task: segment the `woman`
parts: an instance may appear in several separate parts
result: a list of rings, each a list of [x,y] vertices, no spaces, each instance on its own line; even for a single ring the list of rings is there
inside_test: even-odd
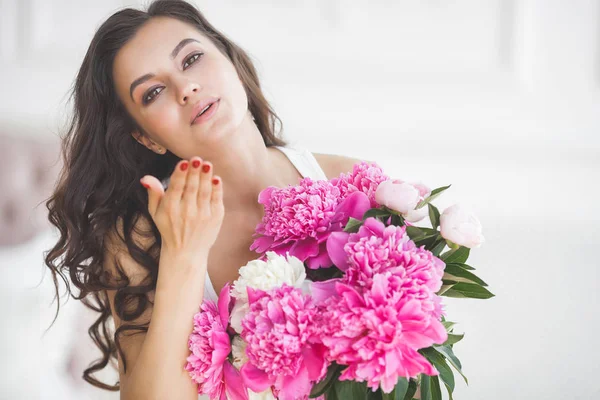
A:
[[[50,221],[61,231],[60,241],[45,257],[57,285],[57,277],[63,279],[72,295],[100,314],[88,332],[104,356],[84,371],[84,379],[98,387],[120,391],[122,399],[197,399],[197,388],[183,368],[188,355],[187,340],[192,328],[192,317],[205,297],[214,299],[226,282],[236,280],[239,268],[259,255],[249,250],[255,228],[264,214],[257,200],[259,192],[269,186],[286,187],[305,175],[317,179],[331,178],[349,170],[359,160],[289,148],[274,130],[278,118],[262,94],[256,71],[247,54],[213,27],[196,8],[182,1],[156,1],[144,12],[127,8],[114,14],[97,30],[79,71],[73,91],[75,113],[63,144],[64,168],[55,191],[47,203]],[[103,369],[112,360],[118,360],[120,379],[113,387],[94,378],[93,373]],[[69,279],[81,292],[76,296],[69,287]],[[116,330],[113,336],[108,323],[112,316]]]

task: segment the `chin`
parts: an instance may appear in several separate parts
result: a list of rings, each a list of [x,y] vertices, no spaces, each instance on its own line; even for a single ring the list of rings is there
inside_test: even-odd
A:
[[[234,130],[229,124],[215,123],[207,124],[205,126],[200,126],[192,125],[192,131],[199,141],[203,143],[212,143],[220,141],[231,135]]]

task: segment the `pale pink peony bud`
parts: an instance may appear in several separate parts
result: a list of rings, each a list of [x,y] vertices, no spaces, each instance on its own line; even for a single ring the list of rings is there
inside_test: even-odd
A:
[[[455,204],[450,207],[446,208],[440,216],[440,232],[442,237],[456,244],[469,248],[478,248],[485,240],[482,234],[482,227],[480,222],[476,216],[469,210],[457,204]]]
[[[414,209],[420,201],[430,195],[431,191],[426,185],[419,183],[411,183],[405,182],[399,179],[383,181],[378,187],[375,194],[375,199],[378,203],[398,212],[409,222],[417,222],[428,216],[428,207],[423,207],[417,210]]]

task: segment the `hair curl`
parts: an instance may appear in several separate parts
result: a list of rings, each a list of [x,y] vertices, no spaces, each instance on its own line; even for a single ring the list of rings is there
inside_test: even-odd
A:
[[[159,0],[151,3],[145,11],[128,8],[116,12],[103,23],[94,35],[75,80],[70,97],[74,109],[65,134],[61,137],[63,166],[52,194],[46,202],[49,222],[58,228],[60,236],[53,248],[45,252],[45,264],[51,271],[56,291],[55,298],[59,298],[59,277],[63,280],[70,296],[100,314],[88,330],[89,335],[102,353],[102,357],[94,361],[83,373],[83,378],[96,387],[116,391],[120,390],[120,382],[110,385],[99,381],[92,374],[105,368],[109,362],[118,360],[117,351],[126,370],[125,358],[118,339],[125,331],[146,332],[149,325],[136,325],[128,322],[140,317],[150,302],[149,293],[155,291],[161,242],[160,234],[148,212],[147,194],[138,181],[146,173],[163,180],[168,177],[180,158],[168,151],[163,155],[158,155],[138,143],[130,134],[138,127],[117,96],[112,74],[113,63],[117,53],[150,18],[161,16],[174,18],[192,25],[211,40],[235,67],[248,97],[248,107],[267,147],[287,144],[276,132],[277,123],[281,134],[282,123],[263,95],[255,68],[248,54],[211,25],[197,8],[182,0]],[[122,223],[123,236],[119,236],[126,246],[131,257],[148,272],[146,284],[133,286],[117,261],[119,276],[115,282],[103,267],[107,235],[118,230],[119,219]],[[148,249],[140,248],[131,236],[140,216],[150,222],[153,244]],[[109,323],[112,316],[106,290],[116,290],[115,311],[123,323],[112,335]],[[69,280],[80,290],[79,296],[72,290]],[[54,324],[61,305],[58,300]]]

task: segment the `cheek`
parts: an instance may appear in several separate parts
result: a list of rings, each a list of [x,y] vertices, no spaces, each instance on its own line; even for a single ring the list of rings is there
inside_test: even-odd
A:
[[[174,136],[176,132],[180,130],[181,120],[180,110],[175,106],[171,104],[156,104],[155,108],[149,115],[147,120],[149,125],[148,129],[156,136],[160,138],[165,142],[168,143],[170,138]]]
[[[238,79],[237,74],[230,77],[229,85],[229,89],[228,93],[230,93],[233,111],[235,120],[240,121],[244,118],[248,108],[248,102],[246,94],[242,82]]]
[[[247,97],[243,85],[238,76],[234,66],[226,60],[218,67],[218,74],[221,85],[220,91],[222,95],[227,96],[233,109],[232,111],[237,115],[244,115],[247,108]]]

